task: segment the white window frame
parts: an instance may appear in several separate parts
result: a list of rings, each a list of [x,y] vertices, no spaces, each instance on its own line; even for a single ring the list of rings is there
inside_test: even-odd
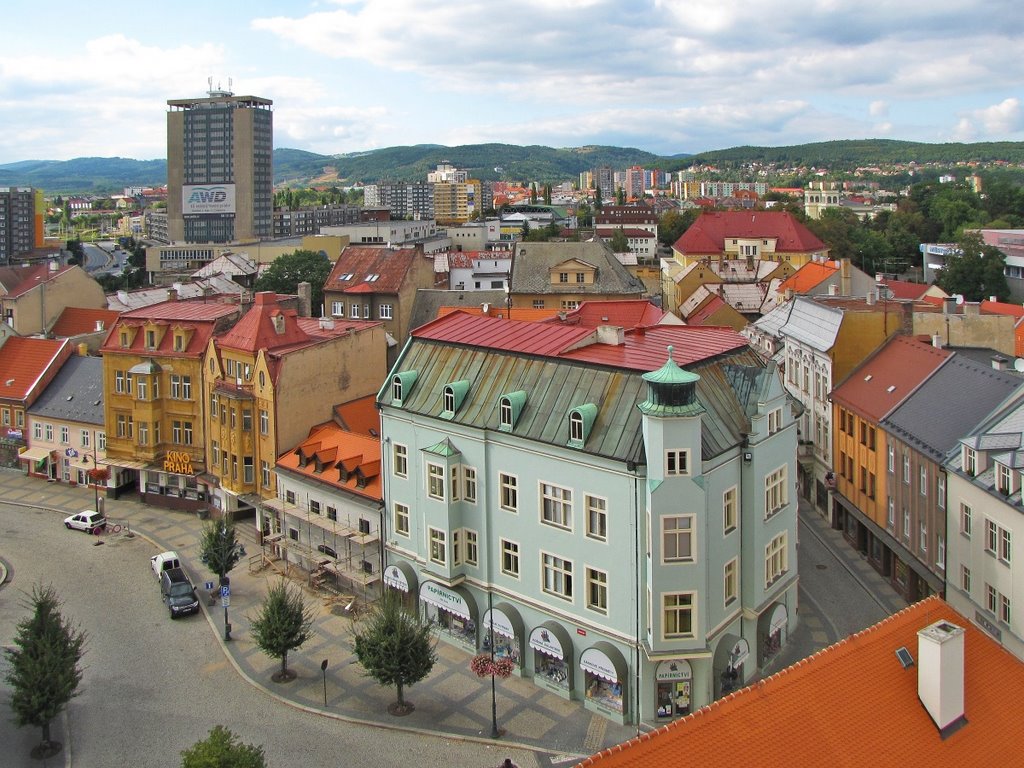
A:
[[[426,462],[425,471],[427,496],[432,499],[441,501],[445,501],[446,497],[445,493],[446,475],[446,471],[444,465],[431,462]]]
[[[499,505],[502,510],[518,513],[518,477],[507,473],[499,473]]]
[[[738,521],[738,486],[733,486],[723,491],[723,534],[728,534],[737,529]]]
[[[696,516],[692,514],[679,514],[661,516],[661,552],[663,564],[693,563],[696,558],[695,554],[697,545],[695,520]],[[679,554],[684,548],[679,544],[685,540],[688,554]],[[674,550],[676,554],[672,556],[668,555],[670,550]],[[684,521],[686,525],[678,525]],[[670,522],[676,525],[669,526]],[[670,542],[675,542],[671,547]]]
[[[739,583],[739,563],[738,558],[732,558],[723,566],[723,607],[727,608],[738,599]]]
[[[586,536],[591,539],[606,542],[608,538],[608,516],[607,509],[608,503],[606,498],[587,494],[585,498],[586,516]]]
[[[398,502],[393,502],[393,527],[396,534],[407,538],[411,537],[411,527],[410,510],[408,505]]]
[[[973,507],[961,501],[960,505],[959,524],[959,530],[962,535],[969,539],[972,537],[973,517]]]
[[[393,472],[396,477],[408,478],[408,449],[406,445],[395,443],[393,445]]]
[[[665,477],[677,477],[689,475],[689,451],[685,449],[667,449],[665,452]]]
[[[782,407],[771,410],[767,415],[767,419],[768,435],[773,435],[782,429]]]
[[[765,588],[768,588],[788,573],[788,533],[783,531],[771,539],[765,547]]]
[[[585,594],[585,607],[589,610],[607,616],[609,612],[609,572],[586,565],[585,570],[586,589]]]
[[[543,592],[569,602],[574,601],[573,574],[574,570],[573,561],[548,552],[540,551],[541,573],[541,587]]]
[[[765,475],[764,483],[765,493],[765,519],[769,518],[784,508],[788,503],[788,465],[784,464]]]
[[[461,465],[462,501],[471,504],[476,504],[478,492],[477,472],[475,467]]]
[[[428,529],[427,543],[428,547],[428,558],[430,562],[447,568],[448,561],[447,556],[447,532],[442,529],[431,526]]]
[[[520,548],[518,542],[507,539],[500,539],[500,565],[501,573],[519,580],[521,571]]]
[[[691,638],[695,636],[697,624],[697,605],[696,592],[666,592],[661,594],[662,622],[662,640],[670,640]],[[682,628],[688,623],[688,628]],[[670,632],[670,627],[675,628]],[[686,620],[682,621],[685,615]]]
[[[463,529],[464,535],[464,545],[465,553],[464,560],[466,565],[474,567],[478,566],[479,562],[479,536],[477,531],[470,529]]]
[[[539,480],[538,486],[539,492],[539,510],[541,523],[565,530],[571,531],[573,527],[573,493],[572,489]]]

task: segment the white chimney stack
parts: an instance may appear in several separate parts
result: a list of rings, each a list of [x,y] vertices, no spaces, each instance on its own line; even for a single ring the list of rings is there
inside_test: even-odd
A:
[[[918,631],[918,696],[944,738],[954,731],[965,722],[964,703],[964,663],[965,633],[964,629],[945,620],[941,620]]]

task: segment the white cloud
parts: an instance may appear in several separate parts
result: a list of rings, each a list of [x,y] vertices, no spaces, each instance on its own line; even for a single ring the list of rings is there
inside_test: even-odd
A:
[[[881,100],[871,101],[869,108],[869,115],[872,117],[886,117],[889,113],[889,106],[887,102]]]

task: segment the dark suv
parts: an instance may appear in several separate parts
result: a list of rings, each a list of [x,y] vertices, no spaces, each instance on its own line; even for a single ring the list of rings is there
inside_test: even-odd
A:
[[[162,597],[169,610],[172,619],[199,611],[199,601],[193,586],[184,572],[181,568],[171,568],[161,573],[160,585]]]

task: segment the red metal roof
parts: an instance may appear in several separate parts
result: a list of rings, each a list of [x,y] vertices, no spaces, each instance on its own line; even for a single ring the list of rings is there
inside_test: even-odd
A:
[[[68,340],[22,337],[10,337],[0,348],[0,398],[7,400],[26,400],[32,395],[34,386],[59,357],[69,344]]]
[[[221,303],[196,301],[167,301],[122,313],[120,317],[124,319],[141,319],[193,321],[212,321],[238,311],[238,305]]]
[[[724,254],[726,238],[776,239],[775,253],[806,253],[820,251],[826,248],[825,244],[791,214],[784,211],[715,211],[702,213],[675,243],[674,248],[684,254]]]
[[[947,349],[940,349],[916,337],[898,335],[891,338],[870,357],[850,374],[832,393],[833,402],[845,406],[872,421],[878,422],[910,395],[942,365],[953,353]]]
[[[892,292],[892,298],[899,299],[920,300],[931,286],[927,284],[896,280],[886,279],[882,281]]]
[[[659,325],[636,329],[624,334],[624,344],[598,343],[596,330],[590,328],[549,323],[535,323],[472,315],[460,311],[445,315],[411,332],[414,337],[544,357],[570,359],[635,370],[651,371],[666,363],[668,345],[674,346],[673,358],[680,365],[695,362],[747,345],[747,340],[730,328]]]
[[[55,337],[66,338],[85,334],[110,331],[120,314],[115,310],[72,307],[66,307],[56,321],[50,331]],[[104,326],[97,332],[97,321],[101,321]]]
[[[565,324],[576,324],[584,327],[595,328],[601,325],[612,325],[628,329],[657,324],[664,318],[666,313],[645,299],[632,299],[628,300],[583,301],[577,309],[565,312],[565,320],[561,319],[560,315],[557,311],[547,321]]]
[[[1012,755],[1024,754],[1024,729],[1013,701],[1024,687],[1024,666],[982,630],[934,595],[796,664],[655,731],[610,748],[578,764],[600,768],[675,768],[683,764],[711,768],[743,766],[827,766],[838,768],[869,765],[888,766],[1000,766],[1012,764]],[[923,673],[920,663],[904,669],[894,652],[904,646],[919,663],[917,632],[944,619],[964,629],[964,705],[967,724],[944,739],[918,697],[918,676]]]

